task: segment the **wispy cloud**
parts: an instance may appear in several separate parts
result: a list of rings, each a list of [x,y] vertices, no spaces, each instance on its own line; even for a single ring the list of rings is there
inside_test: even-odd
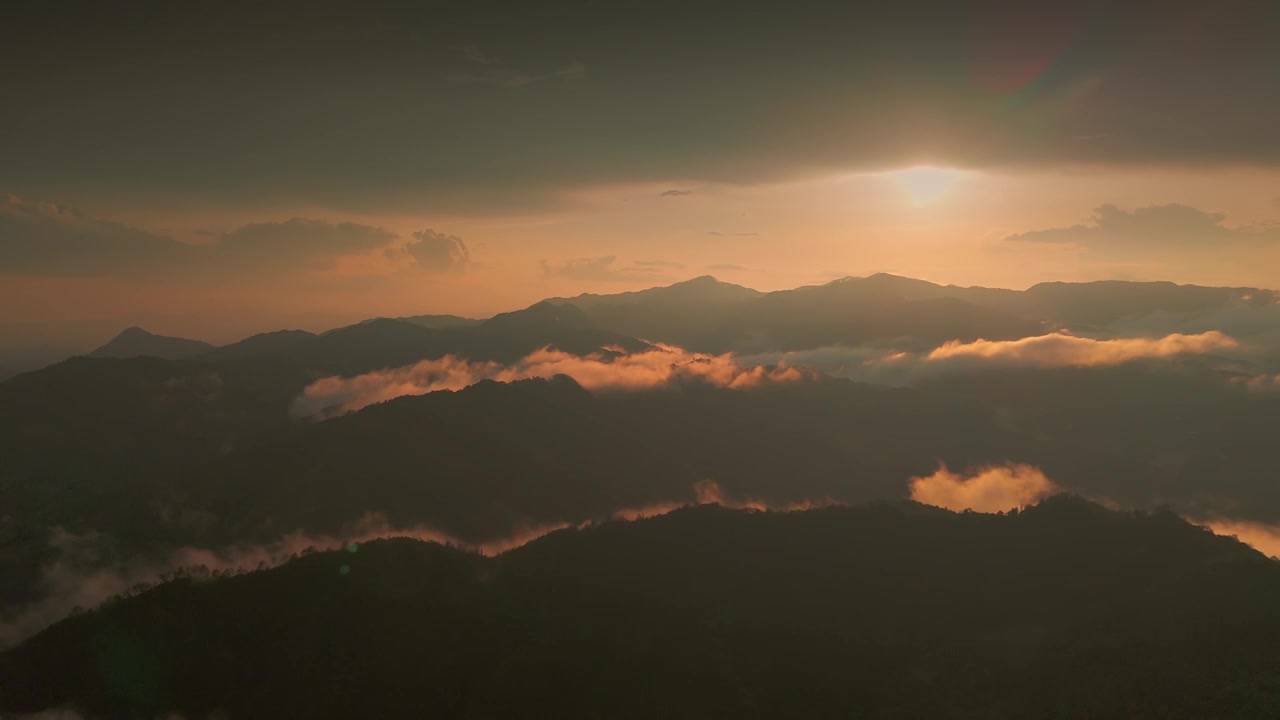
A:
[[[659,346],[651,351],[620,355],[602,352],[585,356],[578,356],[547,348],[537,351],[510,365],[491,362],[475,362],[453,356],[423,361],[410,366],[373,372],[349,378],[337,376],[314,381],[294,401],[292,411],[298,417],[330,417],[355,411],[370,405],[398,397],[424,394],[444,390],[459,390],[486,379],[504,382],[567,375],[591,391],[638,391],[654,389],[681,382],[701,382],[732,389],[754,388],[767,383],[792,382],[812,377],[812,373],[796,368],[739,365],[730,355],[715,356],[689,352],[673,346]]]
[[[1072,244],[1102,252],[1113,252],[1132,248],[1175,249],[1213,248],[1231,244],[1257,244],[1280,243],[1280,225],[1227,226],[1225,215],[1175,203],[1142,207],[1129,211],[1110,204],[1099,206],[1085,222],[1070,226],[1029,231],[1008,236],[1005,241],[1020,243]]]
[[[693,194],[693,191],[689,190],[674,189],[670,189],[661,193],[660,196],[667,197],[675,197]]]
[[[1070,335],[1062,332],[1008,341],[977,340],[969,343],[949,342],[931,351],[926,358],[930,362],[974,360],[1043,367],[1080,367],[1114,365],[1142,358],[1154,358],[1237,349],[1238,342],[1217,330],[1194,335],[1173,334],[1160,338],[1133,338],[1095,339]]]
[[[829,374],[861,381],[907,385],[920,379],[942,374],[1015,367],[1096,367],[1118,365],[1138,360],[1222,352],[1239,352],[1243,348],[1235,339],[1216,330],[1198,334],[1171,334],[1161,337],[1095,339],[1059,332],[1007,341],[948,342],[926,353],[910,353],[873,346],[832,346],[804,351],[754,354],[737,358],[743,363],[774,363],[813,368]]]

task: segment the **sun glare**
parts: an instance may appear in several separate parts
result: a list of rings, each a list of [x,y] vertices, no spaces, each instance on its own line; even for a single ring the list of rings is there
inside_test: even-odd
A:
[[[925,205],[937,200],[964,174],[959,170],[929,166],[917,166],[887,173],[905,191],[915,205]]]

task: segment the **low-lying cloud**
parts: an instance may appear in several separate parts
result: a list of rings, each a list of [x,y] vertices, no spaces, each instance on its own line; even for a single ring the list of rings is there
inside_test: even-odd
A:
[[[475,362],[451,355],[399,368],[377,371],[349,378],[335,376],[318,380],[307,386],[293,404],[292,413],[298,417],[333,417],[401,396],[418,395],[444,390],[456,391],[484,380],[504,382],[566,375],[591,391],[636,391],[653,389],[684,381],[699,381],[731,389],[753,388],[767,383],[790,382],[813,377],[813,373],[793,367],[742,366],[729,355],[716,356],[689,352],[673,346],[659,345],[653,350],[631,354],[601,353],[579,356],[545,347],[508,366],[494,362]]]
[[[625,520],[636,520],[659,516],[679,509],[696,505],[714,504],[731,509],[782,512],[794,512],[846,504],[833,498],[809,499],[779,503],[756,498],[732,498],[723,491],[719,484],[711,480],[704,480],[694,484],[693,488],[695,498],[693,502],[670,501],[623,509],[613,512],[611,518]]]
[[[1115,365],[1145,358],[1159,358],[1185,354],[1198,354],[1238,348],[1238,342],[1217,330],[1195,335],[1171,334],[1161,338],[1137,338],[1093,339],[1060,332],[1009,341],[978,340],[970,343],[948,342],[927,354],[927,361],[978,360],[1024,366],[1049,367],[1082,367]]]
[[[394,527],[381,514],[371,513],[359,518],[341,537],[295,532],[265,545],[238,545],[215,549],[187,547],[174,550],[162,559],[106,564],[84,554],[99,540],[95,533],[76,535],[55,529],[52,545],[60,551],[60,558],[42,570],[42,599],[27,605],[0,622],[0,648],[13,645],[77,611],[96,608],[112,597],[137,591],[168,579],[175,571],[197,569],[211,573],[237,573],[276,567],[305,552],[335,550],[379,539],[405,537],[457,547],[489,556],[495,556],[547,534],[571,526],[564,521],[518,527],[509,534],[479,543],[470,543],[428,526]]]
[[[1193,521],[1219,535],[1233,537],[1270,557],[1280,557],[1280,527],[1273,525],[1248,521],[1221,519]]]
[[[1217,330],[1195,334],[1174,333],[1160,337],[1096,339],[1059,332],[1013,340],[992,341],[979,339],[971,342],[950,341],[926,353],[909,353],[878,346],[831,346],[803,351],[740,356],[737,361],[744,363],[773,363],[793,367],[806,367],[836,376],[866,382],[907,386],[921,379],[945,374],[990,369],[1023,367],[1048,368],[1113,366],[1140,360],[1243,350],[1237,340]]]
[[[1003,512],[1035,504],[1042,499],[1059,491],[1058,486],[1051,481],[1036,467],[1020,464],[1006,464],[979,468],[964,474],[953,473],[943,466],[930,476],[913,478],[909,483],[911,500],[958,512],[966,510],[987,513]]]
[[[300,532],[288,534],[271,543],[259,545],[237,545],[214,549],[191,547],[179,548],[158,559],[106,563],[94,550],[103,538],[92,532],[78,535],[55,529],[51,545],[59,552],[59,559],[43,568],[41,599],[0,620],[0,649],[11,646],[77,611],[94,609],[113,597],[139,591],[175,576],[178,570],[198,579],[208,574],[238,573],[275,568],[308,551],[357,550],[360,544],[387,538],[406,538],[452,546],[493,558],[560,529],[590,525],[594,520],[576,523],[564,521],[546,522],[517,526],[509,533],[481,542],[470,542],[426,525],[396,527],[381,513],[367,513],[338,535],[316,535]],[[729,497],[714,481],[704,480],[693,486],[692,500],[666,502],[619,510],[606,517],[631,520],[653,517],[696,504],[715,504],[734,509],[797,511],[840,504],[830,498],[777,504],[753,498],[737,499]]]

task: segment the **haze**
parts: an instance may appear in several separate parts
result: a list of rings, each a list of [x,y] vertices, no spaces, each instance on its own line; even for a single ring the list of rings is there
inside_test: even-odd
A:
[[[6,8],[0,28],[0,718],[568,718],[1063,718],[1275,720],[1280,708],[1280,76],[1280,4],[1273,0],[726,2],[715,0],[235,3],[47,0]]]

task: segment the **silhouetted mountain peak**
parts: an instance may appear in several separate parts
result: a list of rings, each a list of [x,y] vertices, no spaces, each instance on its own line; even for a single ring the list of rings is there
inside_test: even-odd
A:
[[[672,291],[683,290],[712,291],[722,288],[743,288],[741,286],[730,283],[724,282],[711,275],[703,275],[673,284],[664,288],[656,288],[653,290],[661,290]]]
[[[484,321],[453,315],[424,314],[424,315],[404,316],[397,319],[428,328],[468,327],[480,324]]]
[[[201,341],[156,335],[140,327],[132,326],[124,330],[106,344],[88,354],[92,357],[128,357],[151,356],[167,359],[179,359],[196,355],[214,349],[213,345]]]
[[[667,286],[655,287],[643,290],[603,295],[587,293],[568,298],[552,298],[547,301],[560,306],[571,304],[589,311],[595,308],[607,306],[625,306],[689,304],[692,311],[698,304],[711,305],[721,305],[749,300],[764,296],[762,292],[736,284],[724,282],[710,275],[704,275]]]
[[[355,338],[368,336],[387,335],[415,334],[419,333],[425,329],[405,320],[393,318],[380,317],[365,320],[355,324],[333,329],[322,333],[320,337],[333,337],[348,336]]]
[[[581,308],[571,304],[557,304],[549,300],[543,300],[523,310],[499,314],[484,323],[484,327],[499,328],[508,328],[517,327],[538,328],[553,325],[574,328],[594,328],[594,323]]]

